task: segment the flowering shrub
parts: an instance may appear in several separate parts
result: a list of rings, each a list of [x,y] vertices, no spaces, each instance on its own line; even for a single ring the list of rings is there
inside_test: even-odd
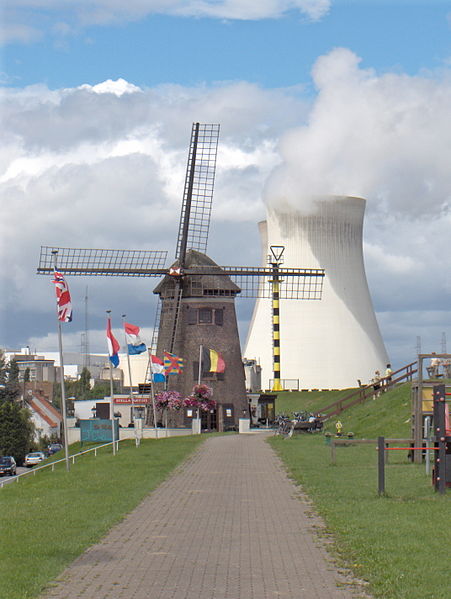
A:
[[[162,410],[167,409],[176,411],[181,409],[184,405],[184,401],[180,393],[176,391],[163,391],[155,395],[155,404],[158,410]]]
[[[211,398],[213,393],[212,388],[204,384],[195,385],[193,389],[192,395],[185,399],[185,406],[189,407],[198,408],[203,411],[210,411],[216,407],[216,401]]]
[[[191,396],[190,396],[186,398],[185,397],[184,404],[187,408],[188,407],[196,408],[199,407],[199,402],[198,398]]]
[[[200,385],[195,385],[193,389],[193,396],[197,397],[201,400],[208,400],[212,398],[213,392],[212,388],[208,386],[205,384],[198,384]]]

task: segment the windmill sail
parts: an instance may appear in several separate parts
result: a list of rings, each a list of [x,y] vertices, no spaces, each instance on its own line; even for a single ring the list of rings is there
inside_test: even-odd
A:
[[[207,124],[193,123],[187,167],[182,207],[176,251],[176,257],[184,267],[186,249],[193,249],[205,253],[207,248],[216,166],[216,160],[220,125],[216,124]]]
[[[151,348],[153,354],[166,351],[187,357],[187,367],[177,383],[185,395],[190,393],[194,371],[198,372],[195,361],[199,345],[214,347],[223,354],[228,366],[226,373],[214,373],[214,383],[218,393],[218,421],[213,424],[213,411],[208,417],[207,428],[236,428],[238,420],[247,410],[245,381],[234,301],[239,294],[245,297],[274,297],[274,269],[265,267],[233,266],[220,267],[206,255],[211,213],[220,125],[193,123],[174,264],[165,267],[167,251],[60,248],[42,245],[37,273],[43,275],[53,272],[52,255],[58,253],[58,271],[73,276],[91,276],[162,277],[154,291],[160,298]],[[278,292],[279,298],[314,300],[321,299],[324,276],[324,269],[278,268],[277,273],[280,288]],[[180,413],[179,424],[184,417]]]

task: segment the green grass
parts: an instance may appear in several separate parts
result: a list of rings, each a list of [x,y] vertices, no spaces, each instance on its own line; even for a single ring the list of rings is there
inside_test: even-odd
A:
[[[390,452],[389,463],[386,467],[386,497],[379,497],[377,493],[377,453],[373,445],[360,445],[336,448],[337,464],[331,465],[330,448],[326,445],[324,436],[303,434],[285,440],[279,437],[270,438],[270,442],[285,462],[293,478],[301,484],[326,522],[327,527],[335,539],[334,550],[341,560],[351,568],[358,577],[369,582],[369,589],[374,597],[389,599],[449,599],[451,583],[448,552],[451,535],[450,511],[451,491],[444,496],[435,493],[424,466],[410,463],[405,452]],[[340,417],[346,431],[352,430],[358,438],[374,438],[378,436],[410,438],[410,384],[405,384],[375,401],[371,400],[344,412]],[[328,426],[333,430],[334,420]]]
[[[128,513],[152,490],[156,488],[183,459],[198,447],[204,436],[189,436],[156,440],[143,440],[140,447],[136,449],[134,441],[121,442],[118,454],[113,459],[110,448],[100,449],[96,458],[92,453],[76,460],[68,474],[65,469],[64,463],[56,466],[53,474],[50,469],[26,477],[18,483],[10,483],[0,490],[0,594],[3,599],[24,599],[38,596],[47,582],[52,580],[71,562],[89,546],[96,542],[116,523]],[[52,457],[60,459],[61,452]],[[71,454],[77,450],[71,447]]]
[[[307,391],[279,392],[276,401],[276,413],[292,414],[293,412],[304,411],[319,411],[326,406],[331,403],[345,397],[351,393],[355,389],[346,389],[348,390],[318,391]]]
[[[337,464],[332,466],[324,436],[303,434],[284,440],[278,437],[271,438],[270,442],[285,462],[293,478],[301,484],[326,522],[328,532],[333,533],[335,554],[361,578],[369,582],[369,588],[374,597],[386,599],[448,599],[451,576],[449,572],[448,545],[451,537],[450,510],[451,491],[444,496],[435,493],[422,465],[410,464],[404,452],[391,452],[386,472],[387,497],[377,496],[377,454],[374,446],[349,446],[336,448]],[[70,473],[66,472],[63,464],[57,466],[55,472],[45,471],[0,489],[0,594],[3,599],[28,599],[34,597],[87,547],[101,539],[110,528],[127,514],[205,439],[205,435],[144,441],[137,450],[133,441],[121,443],[119,454],[113,459],[109,449],[100,450],[96,459],[92,454],[77,460]],[[404,384],[375,401],[370,400],[339,415],[345,432],[352,431],[357,438],[410,437],[410,384]],[[277,412],[315,411],[350,392],[279,393],[276,408]],[[325,428],[334,431],[334,419]],[[50,458],[54,460],[63,458],[61,452]]]

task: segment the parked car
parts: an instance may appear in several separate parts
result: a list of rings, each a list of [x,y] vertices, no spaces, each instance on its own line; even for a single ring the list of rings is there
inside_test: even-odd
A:
[[[31,453],[30,453],[25,456],[24,465],[27,467],[31,467],[37,464],[46,459],[45,453],[41,452],[33,452]]]
[[[16,464],[15,459],[11,456],[2,456],[0,459],[0,476],[8,475],[12,476],[16,476]]]
[[[50,455],[54,455],[52,454],[56,453],[62,449],[63,447],[61,444],[57,443],[53,443],[48,446],[48,454]]]

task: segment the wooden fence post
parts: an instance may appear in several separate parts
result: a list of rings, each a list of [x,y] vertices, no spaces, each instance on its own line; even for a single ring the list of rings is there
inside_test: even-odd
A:
[[[386,494],[385,493],[385,437],[378,437],[378,492],[379,496]]]

